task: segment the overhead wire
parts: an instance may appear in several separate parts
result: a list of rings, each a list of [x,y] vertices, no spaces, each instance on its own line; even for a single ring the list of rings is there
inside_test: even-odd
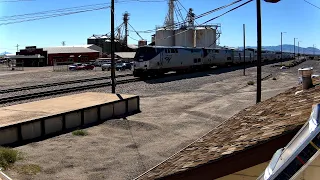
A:
[[[93,4],[80,6],[64,8],[52,10],[43,11],[31,13],[21,14],[17,15],[5,16],[0,17],[0,21],[4,22],[5,21],[11,21],[7,23],[1,23],[0,25],[6,25],[11,24],[20,23],[28,21],[33,21],[37,20],[50,18],[55,17],[63,16],[85,12],[100,10],[105,9],[110,7],[105,5],[110,5],[110,3],[100,3],[98,4]],[[139,2],[162,2],[165,0],[157,0],[159,1],[153,0],[118,0],[115,3]]]
[[[177,1],[175,1],[176,7],[178,8],[175,8],[177,18],[178,20],[178,14],[183,22],[184,20],[184,18],[182,14],[178,5]]]
[[[141,35],[140,37],[140,35],[130,23],[128,21],[129,26],[133,29],[140,38],[143,39]]]
[[[0,1],[0,3],[4,3],[15,2],[23,2],[32,1],[36,1],[34,0],[2,0],[4,1]]]
[[[206,12],[199,15],[194,18],[195,20],[203,17],[213,13],[217,11],[221,10],[238,3],[242,1],[245,1],[243,0],[237,0],[231,3],[214,9]],[[178,27],[182,25],[188,21],[186,20],[182,21],[184,22],[175,23],[174,25],[164,26],[161,28],[167,28]],[[156,31],[158,29],[150,29],[152,30],[137,31],[140,33],[151,33]]]
[[[183,6],[182,7],[187,13],[188,15],[189,13],[189,12],[183,5],[179,0],[176,1],[181,5],[179,6]],[[197,20],[196,22],[195,20],[196,24],[198,24]]]
[[[305,2],[319,9],[320,9],[320,7],[306,0],[304,0]]]
[[[84,12],[95,11],[109,8],[111,6],[107,6],[103,7],[97,8],[86,10],[84,10],[72,12],[64,13],[48,16],[40,17],[31,19],[21,20],[10,22],[4,23],[0,23],[0,26],[5,25],[20,23],[29,21],[33,21],[42,19],[46,19],[54,17],[64,16],[74,14],[82,13]]]
[[[21,19],[21,17],[34,15],[45,14],[52,13],[69,11],[81,8],[87,8],[93,6],[104,5],[108,5],[111,3],[100,3],[96,4],[92,4],[79,6],[70,7],[66,8],[62,8],[58,9],[50,10],[43,11],[31,13],[22,14],[7,16],[1,16],[0,19],[4,19],[20,17]]]
[[[200,24],[201,25],[203,25],[220,17],[224,16],[224,15],[229,13],[249,3],[253,1],[254,0],[249,0],[244,3],[240,5],[235,7],[236,8],[233,8],[230,10],[220,15],[210,19]],[[165,37],[165,38],[160,39],[160,40],[164,40],[165,39],[170,38],[183,33],[189,30],[189,29],[182,31],[173,35]]]

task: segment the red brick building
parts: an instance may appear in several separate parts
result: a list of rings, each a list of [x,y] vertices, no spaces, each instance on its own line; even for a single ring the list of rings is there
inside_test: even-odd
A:
[[[18,55],[16,60],[24,63],[24,66],[31,66],[35,67],[44,66],[50,66],[54,65],[54,62],[70,62],[68,63],[77,62],[88,62],[92,60],[98,59],[102,54],[102,49],[95,45],[85,45],[81,46],[64,46],[58,47],[38,48],[35,46],[29,46],[23,49],[16,53]]]

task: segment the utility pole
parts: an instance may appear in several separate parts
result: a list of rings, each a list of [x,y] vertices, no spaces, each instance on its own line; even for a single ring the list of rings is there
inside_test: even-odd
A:
[[[246,49],[246,39],[245,28],[245,24],[243,24],[243,38],[244,42],[243,53],[244,64],[243,75],[245,76],[246,62],[246,51],[245,53]]]
[[[114,31],[114,0],[111,0],[111,73],[112,89],[112,93],[115,93],[115,56],[114,58],[115,52],[115,48]]]
[[[300,57],[300,53],[299,55],[300,51],[299,53],[300,46],[299,45],[300,41],[298,41],[298,61]]]
[[[16,45],[17,51],[16,52],[20,51],[19,50],[19,45],[18,44]]]
[[[257,88],[256,99],[256,103],[262,102],[261,101],[261,58],[262,44],[262,40],[261,15],[261,2],[260,0],[256,0],[257,18]]]
[[[299,38],[294,38],[294,60],[296,58],[295,47],[295,40]]]
[[[283,57],[283,33],[287,33],[285,32],[281,32],[281,63],[282,65]]]

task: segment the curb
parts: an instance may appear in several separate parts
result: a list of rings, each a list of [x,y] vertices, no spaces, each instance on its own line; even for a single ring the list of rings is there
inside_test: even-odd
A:
[[[2,173],[2,168],[0,168],[0,180],[13,180],[3,172]]]

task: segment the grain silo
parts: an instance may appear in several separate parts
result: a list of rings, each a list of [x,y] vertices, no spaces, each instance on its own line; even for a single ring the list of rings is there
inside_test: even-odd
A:
[[[192,47],[194,47],[194,30],[193,28],[190,28],[186,29],[180,29],[175,31],[175,46]]]
[[[212,47],[212,48],[216,47],[217,42],[216,41],[216,29],[214,29],[210,27],[197,27],[196,30],[196,47]]]
[[[155,40],[155,45],[158,46],[174,46],[174,30],[173,30],[160,29],[156,31]]]

